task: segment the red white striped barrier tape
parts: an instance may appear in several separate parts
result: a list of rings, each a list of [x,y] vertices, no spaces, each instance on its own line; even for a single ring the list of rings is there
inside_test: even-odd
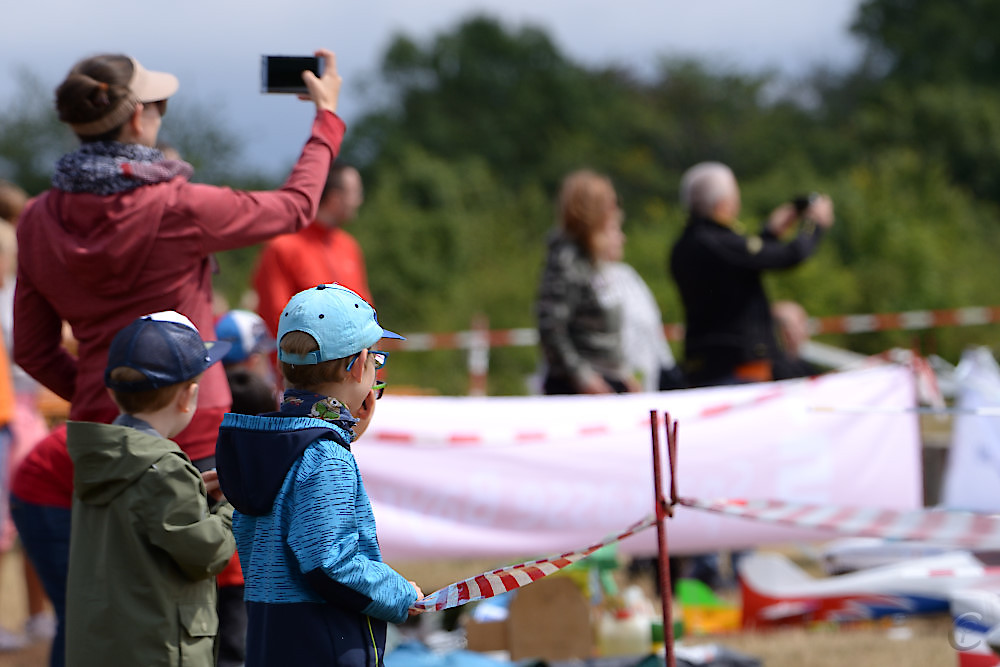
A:
[[[901,540],[916,540],[978,550],[1000,550],[1000,516],[949,510],[916,510],[912,511],[834,506],[771,500],[722,499],[713,501],[682,498],[677,503],[686,507],[749,519],[807,528],[830,530],[852,536],[867,536]],[[656,517],[651,514],[619,533],[581,550],[522,563],[487,572],[449,585],[416,602],[412,608],[428,611],[440,611],[510,592],[554,573],[608,545],[620,541],[656,524]]]
[[[429,611],[440,611],[509,592],[556,572],[575,562],[579,561],[605,546],[620,541],[656,524],[655,516],[651,514],[631,526],[619,534],[606,538],[600,542],[581,550],[522,563],[483,573],[460,582],[451,584],[425,597],[414,604],[412,608]]]
[[[860,333],[895,330],[918,330],[941,327],[982,325],[1000,322],[1000,306],[987,306],[950,309],[906,311],[893,313],[859,314],[809,318],[808,323],[811,335],[838,333]],[[491,347],[518,346],[533,346],[538,344],[538,334],[535,328],[517,328],[502,330],[474,330],[440,333],[409,333],[405,341],[387,340],[382,342],[388,350],[406,350],[417,351],[451,349],[465,349],[485,344]],[[682,341],[684,336],[684,325],[679,323],[664,324],[665,337],[671,341]]]
[[[916,540],[978,550],[1000,550],[1000,516],[961,511],[928,509],[907,511],[883,509],[833,506],[771,500],[722,499],[713,501],[681,498],[677,501],[684,506],[749,519],[807,528],[824,529],[854,536],[867,536],[901,540]]]

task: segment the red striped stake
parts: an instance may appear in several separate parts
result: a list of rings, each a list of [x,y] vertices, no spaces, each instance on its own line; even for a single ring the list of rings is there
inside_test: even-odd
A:
[[[652,444],[656,526],[658,535],[659,577],[666,667],[676,667],[673,649],[674,639],[672,621],[672,597],[669,567],[669,552],[667,540],[665,521],[672,513],[672,509],[663,497],[658,412],[654,409],[650,414]],[[665,426],[668,437],[668,449],[670,441],[670,421],[669,414],[665,414]],[[673,475],[670,483],[673,487]]]
[[[667,449],[669,470],[670,470],[670,502],[671,508],[677,504],[678,496],[676,483],[677,477],[677,453],[676,449],[677,443],[678,422],[675,419],[671,428],[669,425],[669,415],[665,415],[665,420],[668,425],[667,429],[668,439]]]

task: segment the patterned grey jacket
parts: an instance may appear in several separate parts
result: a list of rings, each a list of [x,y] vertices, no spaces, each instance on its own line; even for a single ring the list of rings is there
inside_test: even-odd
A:
[[[547,366],[548,377],[568,380],[579,387],[595,374],[608,379],[622,380],[625,376],[621,338],[621,305],[606,297],[606,280],[582,248],[560,230],[555,230],[548,239],[548,254],[541,278],[536,307],[540,343]]]

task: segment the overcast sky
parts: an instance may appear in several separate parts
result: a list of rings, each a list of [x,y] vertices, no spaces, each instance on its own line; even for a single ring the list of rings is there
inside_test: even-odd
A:
[[[335,51],[344,81],[340,112],[348,123],[366,111],[356,86],[377,69],[382,53],[394,35],[402,32],[423,42],[474,13],[487,13],[514,27],[528,23],[544,28],[569,57],[587,64],[616,63],[647,71],[659,56],[690,56],[749,69],[776,68],[795,74],[818,64],[849,66],[860,54],[860,47],[847,30],[860,0],[623,0],[614,4],[605,0],[296,0],[173,0],[155,3],[130,0],[29,0],[5,3],[3,36],[0,40],[0,107],[12,103],[17,68],[27,67],[53,89],[77,59],[100,52],[123,52],[138,58],[147,68],[171,71],[182,82],[175,105],[190,99],[220,107],[232,130],[246,138],[245,155],[251,163],[268,171],[289,166],[299,152],[312,116],[312,106],[288,96],[264,96],[259,93],[260,54],[305,54],[323,46]],[[169,137],[169,115],[163,134]]]

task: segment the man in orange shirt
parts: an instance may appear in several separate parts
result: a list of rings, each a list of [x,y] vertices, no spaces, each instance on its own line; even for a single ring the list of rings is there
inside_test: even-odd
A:
[[[363,200],[363,188],[360,174],[352,167],[336,162],[331,168],[320,202],[315,223],[297,232],[272,239],[261,252],[253,278],[253,284],[258,296],[257,311],[264,320],[273,336],[277,334],[279,314],[290,298],[299,292],[319,284],[338,283],[361,295],[367,302],[372,303],[362,251],[354,237],[344,230],[343,226],[353,220]]]

